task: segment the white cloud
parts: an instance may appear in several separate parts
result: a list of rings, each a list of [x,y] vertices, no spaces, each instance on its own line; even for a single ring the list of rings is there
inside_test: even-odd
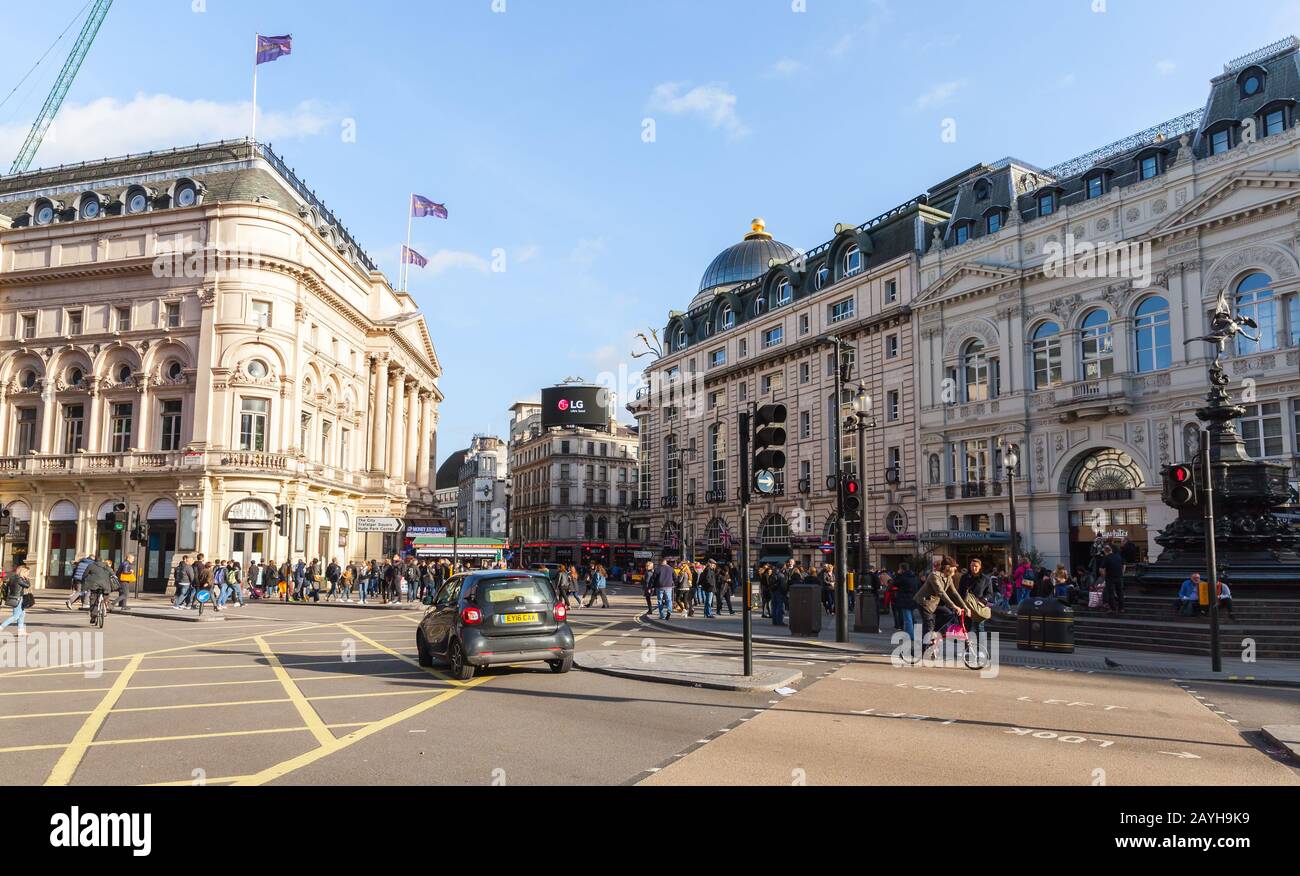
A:
[[[490,272],[489,260],[473,252],[443,249],[429,257],[429,265],[422,270],[435,274],[440,274],[453,270],[472,270],[485,274]],[[412,266],[413,273],[422,269]]]
[[[46,136],[34,164],[46,166],[178,146],[248,136],[251,128],[251,103],[247,101],[225,103],[202,99],[187,99],[165,94],[138,94],[128,101],[106,96],[86,104],[67,104],[62,108]],[[317,135],[338,126],[342,114],[318,101],[307,100],[286,112],[264,110],[259,112],[258,139],[267,142],[279,142]],[[28,134],[29,122],[0,126],[0,154],[15,155]]]
[[[787,78],[796,74],[804,69],[804,63],[791,58],[781,58],[770,67],[767,75],[770,77]]]
[[[604,236],[600,237],[580,240],[569,256],[569,260],[574,263],[589,268],[606,249],[606,241]]]
[[[1161,75],[1169,75],[1175,72],[1177,65],[1171,60],[1166,59],[1158,61],[1155,65],[1156,71]]]
[[[749,134],[749,129],[740,119],[736,112],[737,96],[728,90],[724,84],[710,84],[696,86],[687,90],[688,83],[668,82],[656,86],[649,100],[649,110],[674,115],[692,115],[702,118],[712,129],[725,131],[730,138],[739,139]]]
[[[521,264],[529,262],[537,258],[541,252],[541,247],[537,244],[533,243],[520,246],[514,249],[512,255],[513,261]]]
[[[965,80],[955,80],[937,84],[918,97],[913,105],[913,109],[919,111],[944,103],[967,84]]]

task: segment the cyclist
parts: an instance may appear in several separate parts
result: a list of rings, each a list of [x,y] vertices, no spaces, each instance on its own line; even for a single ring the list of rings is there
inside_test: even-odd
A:
[[[923,628],[922,643],[939,640],[938,634],[950,621],[959,621],[964,613],[959,593],[953,579],[958,567],[956,560],[944,555],[937,563],[924,584],[916,593],[914,599],[920,611]]]
[[[98,601],[102,599],[108,599],[113,592],[118,589],[119,583],[110,566],[105,562],[92,562],[86,569],[83,581],[84,589],[88,595],[88,605],[90,609],[91,623],[95,623],[95,611]]]

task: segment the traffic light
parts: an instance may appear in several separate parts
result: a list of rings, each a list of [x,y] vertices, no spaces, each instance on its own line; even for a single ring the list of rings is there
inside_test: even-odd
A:
[[[1166,467],[1164,482],[1164,502],[1174,508],[1191,508],[1200,506],[1200,499],[1195,467],[1189,464],[1176,464]]]
[[[129,521],[129,515],[127,511],[127,507],[125,503],[115,503],[112,510],[105,514],[104,521],[114,532],[122,532],[127,529]]]
[[[276,526],[278,531],[281,535],[288,533],[290,525],[290,506],[286,504],[277,506],[276,515]]]
[[[843,508],[847,519],[856,519],[861,512],[862,506],[859,481],[851,476],[846,476],[844,480],[844,487]]]
[[[774,473],[785,468],[786,462],[786,455],[783,449],[787,440],[787,435],[784,425],[787,419],[787,407],[782,404],[761,405],[755,413],[753,429],[753,462],[752,469],[755,475],[765,471]]]
[[[14,526],[14,521],[12,516],[12,512],[8,509],[0,509],[0,537],[5,537],[13,534]]]

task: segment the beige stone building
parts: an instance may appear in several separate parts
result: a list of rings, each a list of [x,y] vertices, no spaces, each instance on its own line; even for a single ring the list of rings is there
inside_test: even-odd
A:
[[[1196,451],[1197,416],[1208,390],[1208,318],[1220,293],[1259,325],[1259,340],[1241,339],[1226,355],[1232,398],[1248,411],[1238,425],[1251,456],[1281,462],[1300,474],[1300,135],[1294,111],[1300,91],[1298,40],[1290,38],[1228,63],[1211,81],[1206,106],[1047,170],[1013,158],[980,165],[933,190],[929,201],[953,216],[920,264],[922,291],[915,308],[918,337],[920,447],[926,461],[922,513],[932,548],[1005,560],[1010,518],[1003,449],[1019,446],[1017,527],[1023,546],[1037,549],[1047,564],[1085,562],[1096,537],[1133,541],[1149,557],[1161,552],[1154,537],[1176,514],[1161,502],[1162,467],[1191,459]]]
[[[0,177],[0,502],[15,521],[4,564],[25,557],[39,587],[66,587],[76,557],[138,554],[144,591],[161,591],[180,552],[241,560],[376,555],[384,546],[379,535],[359,536],[358,517],[432,517],[440,366],[423,317],[410,297],[395,290],[320,200],[268,148],[234,141]],[[142,544],[104,520],[118,503],[148,531]],[[276,523],[280,507],[288,511],[285,532]]]
[[[836,492],[827,483],[839,452],[848,471],[860,474],[865,487],[872,562],[908,560],[917,549],[918,499],[915,381],[911,303],[917,291],[919,255],[933,227],[948,217],[932,210],[919,197],[861,225],[837,225],[834,238],[804,253],[774,240],[758,219],[742,241],[724,250],[709,267],[686,311],[673,311],[665,328],[665,350],[647,371],[648,387],[628,408],[638,421],[641,438],[641,503],[632,525],[640,540],[656,554],[681,555],[738,558],[740,545],[739,413],[757,406],[780,402],[787,406],[787,463],[774,496],[755,495],[750,510],[751,558],[821,563],[833,558]],[[866,459],[858,461],[856,433],[846,430],[837,438],[835,426],[849,415],[855,387],[861,386],[873,397],[877,426],[866,433]],[[832,335],[847,344],[851,361],[845,397],[836,401]],[[857,524],[850,524],[850,561],[856,555]]]

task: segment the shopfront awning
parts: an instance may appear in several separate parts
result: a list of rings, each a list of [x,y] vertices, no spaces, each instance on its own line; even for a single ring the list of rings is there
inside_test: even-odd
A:
[[[941,531],[928,531],[920,534],[921,543],[938,544],[957,544],[961,543],[982,544],[1000,544],[1005,545],[1010,543],[1009,533],[1003,532],[989,532],[958,530],[945,530]]]

